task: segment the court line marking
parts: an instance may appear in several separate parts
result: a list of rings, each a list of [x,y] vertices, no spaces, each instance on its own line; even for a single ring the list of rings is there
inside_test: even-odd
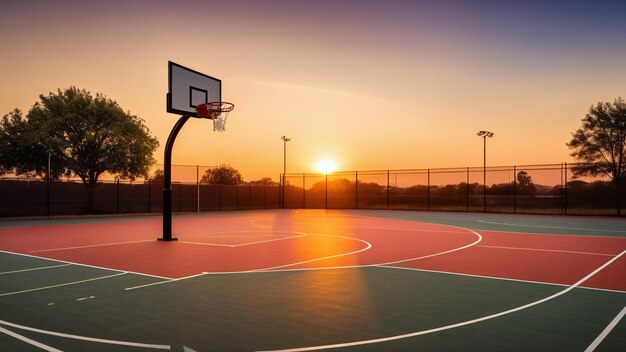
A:
[[[32,258],[41,259],[49,261],[56,262],[66,263],[72,265],[98,269],[109,271],[121,272],[156,278],[163,279],[172,279],[172,278],[161,276],[143,273],[126,270],[122,270],[104,267],[92,265],[73,262],[63,260],[44,257],[39,256],[20,253],[7,251],[3,250],[0,250],[0,253],[22,256]]]
[[[61,264],[59,265],[54,265],[50,266],[38,267],[34,268],[17,270],[4,272],[0,272],[0,275],[16,273],[31,271],[48,269],[62,267],[69,266],[72,264]]]
[[[34,346],[49,352],[64,352],[62,351],[57,349],[39,342],[31,339],[24,336],[11,331],[2,327],[0,327],[0,332],[20,340]]]
[[[507,310],[493,314],[457,323],[434,328],[405,334],[390,336],[382,338],[324,345],[293,348],[274,350],[266,350],[260,352],[296,352],[340,348],[379,343],[403,339],[457,328],[496,318],[526,309],[546,302],[563,295],[576,288],[621,257],[626,253],[626,249],[618,255],[608,261],[583,278],[563,290],[539,300]]]
[[[482,236],[473,230],[468,230],[463,234],[471,233],[477,236],[477,240],[467,245],[445,251],[417,257],[382,263],[348,266],[338,266],[318,268],[306,268],[292,269],[274,270],[280,268],[302,264],[313,261],[325,259],[330,259],[328,258],[321,258],[309,261],[262,269],[257,269],[245,271],[221,272],[205,272],[205,274],[210,275],[241,274],[264,272],[296,271],[318,270],[339,269],[376,267],[405,262],[418,260],[446,254],[468,248],[475,245],[481,241],[482,241]],[[345,237],[348,238],[357,240],[368,244],[371,249],[372,245],[368,242],[357,238]],[[321,236],[344,237],[344,236],[316,234]],[[447,226],[456,227],[451,225],[445,225]],[[369,249],[369,248],[361,250],[362,251]],[[464,228],[457,227],[457,228],[462,229]],[[359,253],[358,252],[352,253],[353,254]]]
[[[626,305],[618,314],[596,338],[587,348],[584,352],[593,352],[601,343],[606,337],[626,314]]]
[[[246,273],[250,273],[270,271],[273,269],[292,266],[321,260],[334,258],[342,256],[351,255],[368,250],[373,246],[368,242],[363,240],[345,236],[322,234],[307,234],[307,236],[312,236],[335,237],[349,239],[365,243],[366,247],[356,251],[324,257],[316,258],[306,261],[296,263],[292,263],[273,267],[259,269],[245,270],[247,271],[228,272],[229,274],[239,273],[237,274]],[[202,272],[202,273],[181,278],[164,281],[142,285],[125,288],[126,291],[152,286],[180,281],[205,275],[221,274],[222,275],[226,274],[227,272]]]
[[[547,236],[551,236],[555,237],[557,236],[575,238],[600,238],[613,239],[618,241],[620,240],[624,240],[625,237],[617,236],[599,235],[577,234],[552,233],[525,232],[517,231],[497,230],[477,229],[473,229],[478,231],[489,232],[500,234],[500,233],[505,234],[513,234],[532,235]]]
[[[441,230],[431,229],[433,230],[423,229],[400,228],[388,227],[368,227],[358,226],[342,225],[326,224],[317,225],[315,226],[323,227],[346,228],[356,230],[360,229],[363,230],[390,230],[397,231],[420,232],[450,233],[465,234],[466,232],[461,231]],[[272,229],[271,225],[257,224],[259,221],[266,220],[274,220],[272,219],[256,219],[251,222],[252,226],[265,228],[266,229]],[[423,223],[428,224],[436,225],[444,227],[453,227],[461,229],[466,229],[457,226],[423,222]],[[301,222],[291,222],[290,225],[298,225],[311,226],[311,223]],[[404,221],[406,222],[415,224],[420,222],[412,221]]]
[[[480,234],[473,230],[465,229],[469,232],[477,236],[478,238],[477,240],[467,245],[449,250],[441,252],[414,258],[407,259],[394,261],[383,263],[378,264],[378,266],[384,266],[388,265],[401,263],[418,260],[424,259],[428,258],[442,255],[447,254],[468,248],[476,245],[481,242],[483,238]],[[450,227],[456,227],[455,225]],[[461,229],[463,228],[457,227]]]
[[[248,233],[259,233],[263,232],[270,233],[284,233],[288,234],[295,233],[303,233],[301,232],[292,231],[284,230],[275,230],[269,229],[271,230],[265,230],[261,231],[257,230],[231,230],[211,232],[205,232],[196,234],[188,235],[183,235],[177,237],[181,238],[185,238],[205,236],[220,237],[241,237],[239,236],[229,235],[235,233],[235,234]],[[280,236],[282,235],[263,234],[260,236]]]
[[[559,229],[571,230],[590,231],[605,232],[622,233],[626,233],[626,230],[616,230],[602,229],[580,228],[554,226],[535,225],[519,224],[505,223],[483,220],[475,220],[476,222],[490,224],[509,226],[516,227],[527,227],[536,228]]]
[[[185,241],[181,241],[179,240],[176,242],[181,243],[188,244],[203,245],[208,246],[223,247],[232,248],[235,246],[231,245],[221,244],[209,243],[197,242]]]
[[[283,269],[264,271],[248,271],[220,272],[206,272],[207,275],[225,275],[266,273],[297,272],[328,270],[353,269],[370,268],[380,268],[406,270],[434,273],[441,274],[472,277],[516,282],[546,285],[566,287],[571,286],[568,284],[564,284],[551,282],[527,280],[492,276],[455,272],[406,267],[379,265],[381,264],[369,264],[367,265],[337,266],[305,268]],[[583,289],[619,293],[626,293],[626,291],[601,288],[581,286],[577,288]]]
[[[42,334],[55,336],[78,340],[101,343],[119,345],[155,349],[168,350],[172,349],[170,345],[162,345],[154,344],[138,343],[134,342],[113,340],[68,334],[35,328],[17,324],[2,320],[0,320],[0,325],[8,326],[23,330],[29,331]]]
[[[203,276],[206,274],[204,273],[198,273],[200,274],[196,274],[184,277],[178,278],[170,279],[163,281],[141,285],[126,288],[123,290],[128,291],[146,287],[158,285],[168,283],[184,280],[197,277]]]
[[[614,257],[616,254],[610,254],[590,252],[573,251],[563,250],[544,249],[536,248],[515,247],[497,246],[489,246],[484,245],[476,247],[487,248],[503,249],[518,250],[536,251],[553,252],[564,253],[577,254],[592,255],[601,256],[605,256]]]
[[[372,247],[371,243],[361,239],[346,236],[325,234],[310,234],[310,236],[314,236],[331,237],[341,238],[353,240],[366,244],[366,247],[356,251],[323,257],[313,259],[300,262],[282,265],[267,268],[259,269],[255,269],[252,271],[265,271],[303,264],[312,262],[317,261],[335,258],[345,256],[351,255],[363,252],[368,250]]]
[[[506,281],[526,283],[556,286],[567,287],[571,286],[569,284],[555,283],[554,282],[538,281],[519,279],[502,277],[474,274],[444,271],[428,269],[406,267],[390,266],[378,266],[382,268],[405,270],[418,271],[423,272],[443,274],[451,275],[472,277]],[[600,291],[620,293],[626,293],[626,291],[582,286],[577,287],[583,289]]]
[[[137,243],[152,242],[155,240],[153,239],[147,239],[145,240],[140,240],[119,242],[105,243],[90,245],[55,248],[39,250],[30,251],[29,253],[36,253],[58,251],[89,248],[94,248],[108,246],[131,244]],[[179,236],[179,238],[196,237],[217,234],[225,233],[225,234],[230,232],[216,232],[214,233],[205,233],[193,235],[185,236]],[[250,243],[235,245],[207,244],[208,245],[232,247],[255,244],[262,243],[265,241],[259,241]],[[295,236],[283,237],[279,239],[273,239],[278,240],[288,238],[300,237],[306,235],[300,232],[280,231],[271,231],[274,232],[297,233],[303,234],[300,236]],[[247,236],[238,236],[218,235],[214,237],[249,237]],[[266,237],[271,236],[276,237],[281,235],[262,234],[261,237]],[[233,233],[243,233],[250,232],[254,233],[256,231],[233,231]],[[190,243],[201,244],[201,243],[182,241],[178,242],[185,243]],[[274,241],[272,240],[268,240],[267,242]]]
[[[59,248],[56,248],[40,250],[31,251],[28,253],[37,253],[44,252],[59,251],[75,249],[91,248],[108,246],[128,244],[147,242],[154,242],[154,238],[149,240],[140,240],[121,242],[117,242],[97,244],[91,245],[79,246]]]
[[[128,273],[122,272],[116,274],[99,277],[88,279],[82,280],[66,283],[48,286],[17,291],[5,293],[0,294],[0,297],[36,291],[59,287],[72,285],[87,282],[99,280],[127,274]]]
[[[534,225],[524,225],[493,222],[489,222],[485,220],[453,218],[416,219],[398,219],[382,217],[378,217],[369,215],[360,215],[352,214],[345,216],[339,216],[337,217],[356,218],[364,218],[383,221],[392,220],[411,223],[425,223],[446,226],[452,226],[454,225],[441,224],[437,222],[431,222],[434,221],[441,220],[475,222],[480,222],[505,225],[510,226],[522,226],[544,228],[551,228],[549,227]],[[611,236],[591,235],[563,234],[532,233],[528,232],[499,230],[479,229],[471,229],[478,231],[513,233],[525,234],[544,235],[573,236],[577,236],[611,238],[622,238],[620,237]],[[580,230],[595,231],[597,229],[574,228],[557,227],[552,227],[554,228]],[[610,232],[611,231],[626,232],[626,231],[616,230],[599,229],[598,231]],[[549,216],[550,217],[556,217],[557,219],[561,219],[559,215]],[[366,210],[359,210],[351,209],[351,211],[368,211]],[[544,215],[535,215],[539,217],[547,217]],[[563,220],[572,219],[570,215],[567,219],[563,218]],[[304,218],[309,215],[304,214]],[[328,215],[326,216],[334,217],[333,215]],[[532,215],[525,214],[529,216],[534,216]],[[451,215],[448,211],[448,215]]]
[[[289,236],[277,238],[272,239],[252,242],[248,242],[240,244],[231,245],[223,244],[206,243],[200,242],[182,241],[178,241],[179,243],[194,244],[204,245],[211,246],[216,246],[234,248],[238,247],[258,244],[271,242],[284,240],[294,238],[298,238],[306,236],[306,234],[302,232],[291,232],[300,234],[296,236]],[[234,237],[250,237],[248,236],[231,236]],[[266,235],[263,237],[272,236],[277,236],[275,235]],[[221,237],[229,237],[227,236],[218,236]]]

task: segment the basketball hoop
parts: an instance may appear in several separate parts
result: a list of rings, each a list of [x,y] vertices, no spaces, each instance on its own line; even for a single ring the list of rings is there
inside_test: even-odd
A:
[[[196,108],[197,114],[199,118],[204,118],[213,120],[213,130],[221,132],[225,131],[225,126],[226,122],[229,112],[234,109],[234,104],[227,102],[209,102],[211,103],[199,104]]]

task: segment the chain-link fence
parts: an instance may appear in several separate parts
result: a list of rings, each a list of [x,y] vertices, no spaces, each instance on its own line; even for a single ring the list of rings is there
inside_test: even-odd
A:
[[[492,167],[485,168],[479,167],[341,172],[327,174],[286,174],[284,188],[277,184],[266,185],[243,184],[233,185],[210,184],[203,182],[202,176],[210,166],[173,165],[172,170],[172,208],[174,212],[187,212],[227,210],[287,208],[324,209],[393,209],[435,211],[463,211],[541,214],[622,215],[626,197],[623,186],[620,196],[609,177],[574,178],[573,169],[576,164],[559,164]],[[149,178],[130,181],[117,180],[105,174],[96,188],[93,207],[88,208],[86,188],[80,180],[67,178],[51,181],[32,178],[0,178],[0,216],[46,216],[94,213],[101,214],[161,212],[163,190],[162,165],[154,165]]]
[[[285,178],[284,208],[385,209],[516,213],[539,214],[623,215],[622,207],[626,204],[625,185],[620,195],[609,177],[575,178],[572,170],[579,164],[558,164],[493,167],[478,167],[344,172],[328,174],[287,174]]]
[[[103,174],[95,189],[93,206],[89,209],[86,187],[78,177],[47,181],[40,178],[13,177],[4,177],[0,179],[0,217],[23,216],[46,216],[84,214],[109,214],[162,212],[163,200],[163,165],[153,165],[149,178],[139,178],[132,181],[115,179],[112,175]],[[231,185],[207,184],[202,177],[211,166],[189,165],[172,165],[172,211],[177,212],[186,212],[279,208],[280,185],[255,185],[251,184]]]

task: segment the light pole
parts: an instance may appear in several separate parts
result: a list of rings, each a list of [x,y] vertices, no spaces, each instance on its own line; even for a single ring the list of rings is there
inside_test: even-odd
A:
[[[286,171],[286,144],[291,140],[284,135],[280,138],[283,140],[284,144],[284,160],[283,175],[282,186],[283,184],[282,193],[282,208],[286,207],[285,206],[285,201]]]
[[[479,131],[476,135],[483,138],[484,146],[484,164],[483,173],[484,179],[483,186],[483,211],[486,212],[486,158],[486,138],[490,138],[494,136],[494,132],[488,131]]]

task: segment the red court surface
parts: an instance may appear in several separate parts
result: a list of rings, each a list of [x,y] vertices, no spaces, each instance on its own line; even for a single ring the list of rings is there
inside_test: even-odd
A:
[[[175,218],[174,233],[180,240],[172,242],[156,241],[161,229],[160,218],[123,219],[116,221],[96,221],[89,223],[0,228],[0,250],[75,263],[172,279],[178,279],[206,273],[276,270],[293,270],[380,265],[556,284],[571,285],[626,250],[626,237],[573,236],[517,233],[467,229],[451,226],[419,222],[344,215],[324,216],[297,212],[290,215],[269,213],[203,217],[197,216]],[[626,258],[621,257],[585,282],[582,286],[626,292]]]

